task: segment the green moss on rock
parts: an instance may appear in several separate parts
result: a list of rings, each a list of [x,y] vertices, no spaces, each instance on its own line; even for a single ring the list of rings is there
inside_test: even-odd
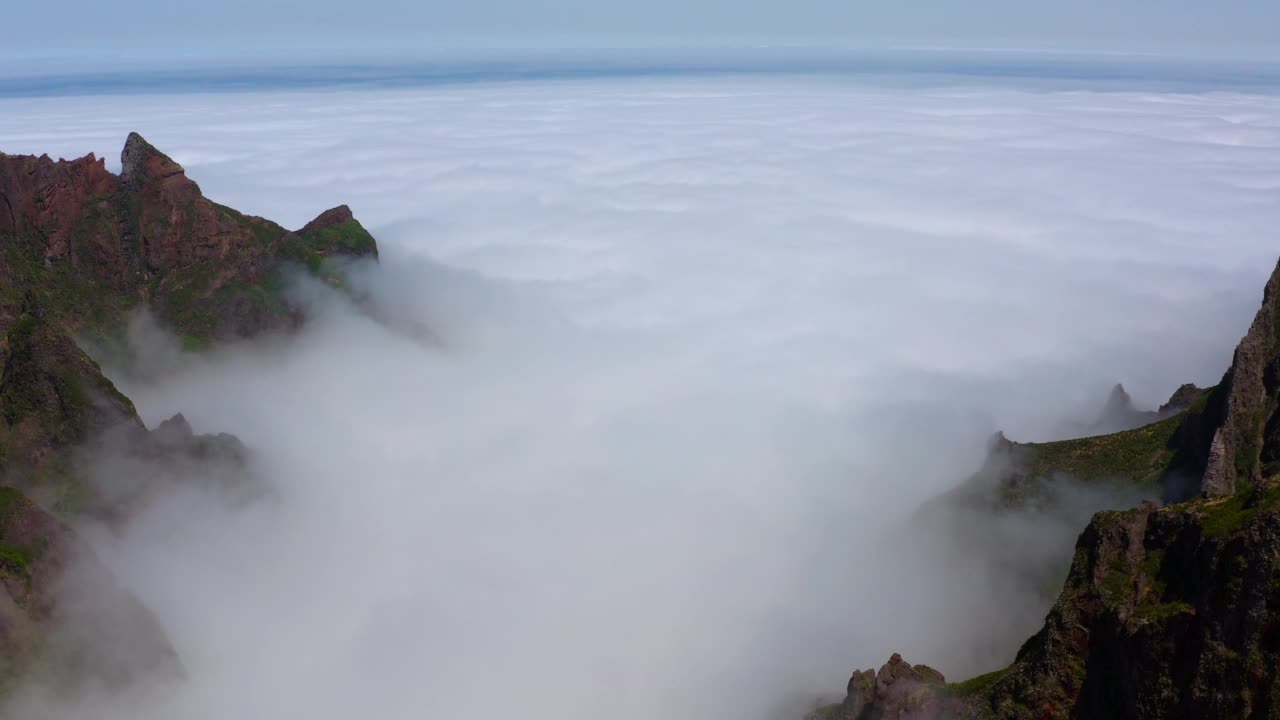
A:
[[[984,694],[988,691],[1013,670],[1013,665],[980,675],[964,681],[946,684],[947,691],[954,696],[963,697],[970,697]]]
[[[377,253],[377,245],[372,235],[355,219],[351,218],[346,221],[310,230],[304,230],[301,236],[310,249],[325,254],[333,253],[355,255],[373,255]]]

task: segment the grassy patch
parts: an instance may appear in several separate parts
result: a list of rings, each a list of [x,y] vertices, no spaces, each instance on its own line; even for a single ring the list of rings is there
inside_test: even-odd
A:
[[[3,405],[3,416],[9,426],[16,425],[37,409],[39,401],[36,395],[37,387],[32,376],[34,372],[34,337],[37,331],[38,322],[32,315],[24,314],[14,323],[8,337],[8,353],[3,375],[0,379],[0,401]]]
[[[1123,604],[1132,598],[1133,591],[1133,581],[1131,576],[1124,570],[1113,568],[1104,576],[1101,586],[1102,592],[1112,604]]]
[[[1135,609],[1135,616],[1144,620],[1157,620],[1185,613],[1194,613],[1194,607],[1187,602],[1176,601],[1140,606]]]
[[[1105,435],[1046,443],[1036,443],[1024,445],[1032,451],[1027,474],[1036,477],[1047,477],[1056,474],[1067,474],[1078,479],[1088,481],[1108,479],[1119,479],[1141,484],[1156,483],[1173,461],[1175,453],[1171,441],[1184,416],[1180,414],[1155,423],[1131,430]]]
[[[27,572],[36,557],[36,553],[30,548],[12,545],[0,544],[0,566],[16,571]]]
[[[983,694],[988,691],[1013,670],[1012,664],[1011,666],[977,676],[965,681],[947,684],[946,688],[949,693],[953,695],[965,697]]]
[[[1271,488],[1260,497],[1255,498],[1249,490],[1242,491],[1223,499],[1203,504],[1199,507],[1202,532],[1206,537],[1223,538],[1242,530],[1260,511],[1274,509],[1280,506],[1280,484]]]

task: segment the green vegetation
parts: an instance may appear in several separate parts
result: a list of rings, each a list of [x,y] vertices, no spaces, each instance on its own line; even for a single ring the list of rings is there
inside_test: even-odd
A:
[[[12,514],[25,500],[24,495],[16,489],[8,487],[0,487],[0,527],[4,526]]]
[[[1190,406],[1187,411],[1187,415],[1199,415],[1203,413],[1207,407],[1210,400],[1218,390],[1218,385],[1205,390]]]
[[[1122,605],[1131,600],[1134,590],[1133,578],[1126,569],[1118,565],[1113,565],[1104,577],[1101,586],[1102,592],[1110,603],[1114,605]]]
[[[37,390],[30,376],[34,373],[34,344],[38,321],[31,314],[22,314],[13,325],[8,337],[8,355],[0,381],[0,402],[3,406],[3,415],[8,426],[16,425],[38,408],[39,400],[35,394]]]
[[[1142,427],[1112,434],[1045,443],[1034,443],[1021,446],[1031,450],[1027,473],[1034,477],[1049,477],[1055,474],[1066,474],[1080,480],[1091,481],[1117,478],[1139,484],[1154,484],[1174,462],[1175,456],[1172,439],[1185,413]]]
[[[34,547],[4,543],[0,543],[0,571],[6,570],[25,574],[39,555],[39,549]],[[4,533],[15,513],[25,504],[29,502],[19,490],[8,487],[0,487],[0,538]]]
[[[1143,571],[1153,582],[1158,582],[1165,554],[1165,550],[1161,549],[1154,549],[1149,551],[1144,558],[1142,564]]]
[[[1188,603],[1179,601],[1174,601],[1151,605],[1145,605],[1137,607],[1134,613],[1137,618],[1144,620],[1158,620],[1180,614],[1189,613],[1194,613],[1194,607]]]
[[[308,231],[302,237],[308,247],[317,252],[326,254],[335,253],[359,255],[376,255],[377,251],[376,242],[370,233],[356,220],[352,218],[343,222]]]
[[[12,545],[0,544],[0,568],[3,568],[24,573],[28,572],[31,565],[36,560],[36,553],[30,548]]]
[[[1243,430],[1237,429],[1235,436],[1237,445],[1234,455],[1234,466],[1238,486],[1250,479],[1254,468],[1259,461],[1261,449],[1254,440],[1259,434],[1264,418],[1264,412],[1262,408],[1257,408],[1250,417]]]
[[[219,318],[217,306],[208,300],[220,281],[220,276],[225,270],[217,259],[210,259],[171,274],[157,290],[163,293],[157,309],[161,317],[182,336],[188,336],[206,342],[214,336]]]
[[[1257,495],[1252,490],[1247,489],[1222,499],[1199,503],[1196,508],[1200,513],[1202,532],[1206,537],[1224,538],[1242,530],[1261,511],[1280,508],[1280,485],[1276,485]]]
[[[977,676],[965,681],[947,684],[946,688],[949,693],[956,696],[967,697],[984,694],[992,688],[1012,671],[1014,666],[1010,666]]]

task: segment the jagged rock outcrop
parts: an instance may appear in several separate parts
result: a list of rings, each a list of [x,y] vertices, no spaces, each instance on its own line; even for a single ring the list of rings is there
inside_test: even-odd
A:
[[[286,301],[281,273],[291,264],[324,276],[326,258],[333,255],[376,256],[376,243],[344,205],[326,212],[296,234],[266,219],[245,215],[206,199],[181,166],[136,133],[130,133],[122,152],[122,175],[114,175],[93,155],[70,161],[0,154],[0,261],[0,327],[17,312],[18,300],[5,288],[31,288],[43,295],[43,304],[77,328],[107,331],[119,325],[125,313],[142,303],[149,304],[162,320],[194,347],[212,340],[296,327],[300,311]]]
[[[925,665],[912,665],[903,660],[900,655],[895,654],[878,670],[855,671],[849,681],[845,700],[841,704],[824,707],[810,714],[807,720],[876,720],[892,718],[896,720],[940,720],[946,717],[952,706],[952,700],[945,692],[945,679],[940,672]]]

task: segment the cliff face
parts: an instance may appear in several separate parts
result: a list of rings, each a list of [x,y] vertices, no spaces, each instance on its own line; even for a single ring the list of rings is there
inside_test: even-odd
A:
[[[1219,386],[1200,395],[1180,414],[1148,426],[1115,434],[1039,445],[1020,445],[997,437],[986,468],[947,501],[1011,506],[1028,502],[1028,488],[1059,475],[1136,484],[1157,483],[1169,505],[1096,513],[1078,540],[1066,583],[1039,631],[1020,648],[1010,667],[950,686],[928,673],[906,672],[897,656],[878,673],[855,672],[844,703],[821,710],[816,716],[844,720],[883,718],[926,720],[996,718],[1031,720],[1114,718],[1125,720],[1216,718],[1272,719],[1280,715],[1280,420],[1276,411],[1280,401],[1280,311],[1276,307],[1280,265],[1268,281],[1260,309]],[[899,677],[907,677],[911,692],[900,692]]]
[[[1280,336],[1280,296],[1280,265],[1265,286],[1262,305],[1248,333],[1236,349],[1231,367],[1224,376],[1214,408],[1222,417],[1221,423],[1214,429],[1207,454],[1207,466],[1201,483],[1206,494],[1227,494],[1260,482],[1265,474],[1280,469],[1280,420],[1277,416],[1278,398],[1277,388],[1278,358],[1277,340]]]
[[[182,167],[134,133],[126,140],[119,177],[92,155],[72,161],[0,154],[0,693],[19,676],[38,670],[41,681],[61,686],[83,682],[116,687],[143,673],[180,674],[181,666],[158,623],[126,589],[120,587],[71,528],[86,517],[118,527],[159,488],[201,477],[231,503],[266,492],[250,470],[248,451],[233,435],[197,436],[180,415],[148,431],[133,407],[74,340],[85,335],[108,339],[122,330],[128,313],[145,304],[192,349],[221,339],[295,327],[303,316],[284,296],[284,274],[294,267],[338,283],[332,261],[338,256],[377,256],[376,243],[344,205],[328,211],[296,233],[267,220],[244,215],[206,199]]]
[[[1280,493],[1273,489],[1255,498],[1234,498],[1197,502],[1179,507],[1098,514],[1080,538],[1071,574],[1043,629],[1022,648],[1013,667],[976,704],[977,716],[1021,718],[1271,718],[1280,701],[1277,661],[1280,650],[1280,584],[1276,583],[1280,549]]]

